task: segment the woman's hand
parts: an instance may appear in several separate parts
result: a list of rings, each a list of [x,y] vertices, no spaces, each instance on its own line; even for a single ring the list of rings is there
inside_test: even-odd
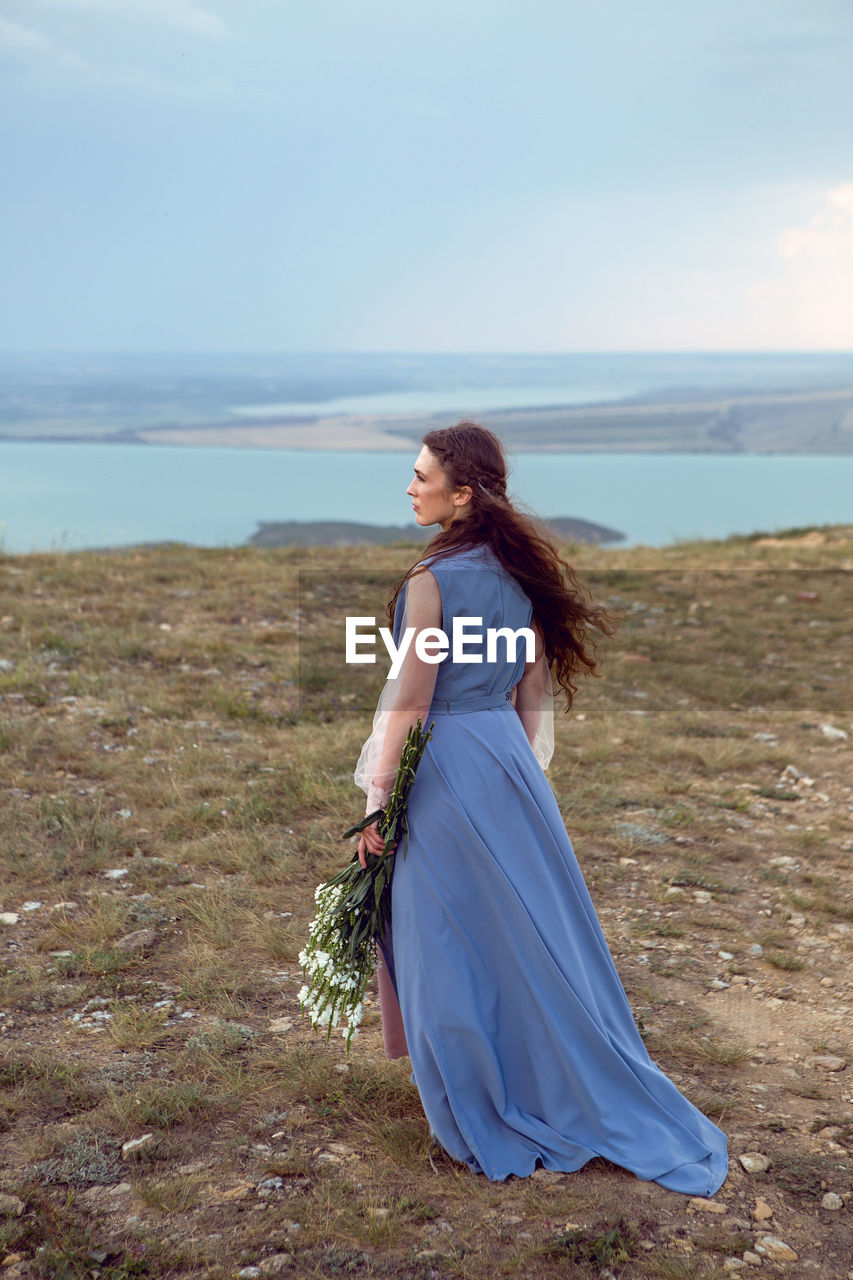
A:
[[[366,856],[368,852],[378,856],[383,854],[385,846],[385,839],[378,833],[377,824],[374,822],[364,829],[359,840],[358,851],[359,862],[363,869],[367,868]],[[391,851],[397,847],[393,845]]]

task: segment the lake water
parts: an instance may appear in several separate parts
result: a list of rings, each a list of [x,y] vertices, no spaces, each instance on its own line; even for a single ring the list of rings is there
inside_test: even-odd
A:
[[[379,524],[410,524],[414,517],[406,493],[415,453],[352,453],[155,446],[0,442],[0,547],[7,552],[113,546],[170,539],[208,546],[244,544],[261,520],[354,520]],[[509,490],[543,516],[578,516],[625,532],[628,545],[662,546],[682,539],[711,538],[804,525],[853,522],[853,456],[516,454]]]

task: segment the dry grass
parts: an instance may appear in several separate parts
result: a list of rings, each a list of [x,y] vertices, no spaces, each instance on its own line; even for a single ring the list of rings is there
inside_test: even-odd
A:
[[[339,835],[361,808],[350,775],[374,708],[382,668],[345,668],[340,657],[343,614],[379,614],[382,593],[410,561],[412,548],[376,548],[369,570],[353,570],[347,552],[169,549],[0,558],[0,711],[0,907],[21,919],[0,929],[0,1144],[4,1189],[26,1201],[26,1214],[0,1221],[0,1251],[13,1255],[8,1276],[201,1276],[222,1280],[276,1252],[293,1256],[289,1274],[413,1277],[613,1275],[678,1280],[715,1276],[740,1237],[685,1214],[684,1200],[595,1160],[580,1174],[487,1184],[433,1148],[407,1063],[384,1060],[375,1005],[348,1060],[339,1043],[311,1039],[298,1015],[298,955],[313,908],[312,890],[347,854]],[[619,634],[603,646],[603,677],[580,690],[574,718],[557,717],[557,752],[549,775],[651,1054],[694,1102],[735,1135],[733,1149],[774,1147],[769,1186],[785,1209],[785,1237],[832,1276],[841,1223],[811,1221],[816,1187],[850,1185],[849,1150],[822,1147],[815,1119],[844,1113],[842,1076],[804,1070],[809,1052],[850,1052],[843,1033],[853,915],[849,853],[849,744],[823,736],[821,723],[852,731],[849,697],[851,530],[826,530],[823,543],[794,538],[621,551],[571,549],[589,587],[621,617]],[[733,1174],[722,1193],[735,1217],[748,1220],[753,1188]],[[121,1159],[121,1143],[152,1133],[138,1157]],[[143,929],[145,941],[126,950],[122,939]]]

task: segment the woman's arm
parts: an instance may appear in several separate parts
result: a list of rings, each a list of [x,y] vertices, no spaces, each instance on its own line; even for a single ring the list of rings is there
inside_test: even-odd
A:
[[[440,589],[433,574],[428,570],[417,574],[408,580],[403,627],[415,629],[391,692],[391,705],[387,715],[376,764],[371,771],[367,796],[367,813],[384,806],[392,790],[402,750],[409,730],[419,719],[424,722],[431,703],[439,664],[425,662],[416,654],[417,635],[426,628],[441,628],[442,612]],[[359,844],[359,858],[365,866],[364,851],[381,854],[384,844],[374,823],[364,831]]]

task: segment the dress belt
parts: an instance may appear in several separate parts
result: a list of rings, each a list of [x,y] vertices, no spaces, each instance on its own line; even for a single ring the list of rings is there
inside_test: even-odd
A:
[[[430,705],[428,716],[461,714],[503,706],[511,700],[512,691],[504,693],[497,693],[465,699],[443,700],[436,699]]]

